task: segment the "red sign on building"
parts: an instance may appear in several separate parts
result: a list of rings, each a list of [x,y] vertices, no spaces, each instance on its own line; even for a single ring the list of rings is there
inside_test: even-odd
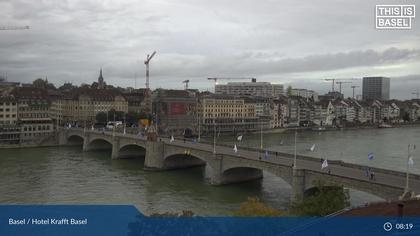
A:
[[[185,115],[187,111],[187,107],[186,105],[188,104],[179,102],[172,102],[170,108],[171,106],[170,114],[173,115]]]

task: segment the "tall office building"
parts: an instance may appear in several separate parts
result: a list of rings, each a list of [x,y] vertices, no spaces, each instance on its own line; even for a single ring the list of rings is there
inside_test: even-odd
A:
[[[389,100],[390,98],[390,78],[384,77],[363,77],[363,90],[362,92],[363,100],[377,99],[378,100]]]

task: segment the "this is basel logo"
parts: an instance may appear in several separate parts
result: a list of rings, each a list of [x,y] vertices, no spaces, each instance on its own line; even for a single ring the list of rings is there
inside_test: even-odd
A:
[[[411,29],[412,21],[415,17],[415,5],[376,5],[375,20],[375,29]]]

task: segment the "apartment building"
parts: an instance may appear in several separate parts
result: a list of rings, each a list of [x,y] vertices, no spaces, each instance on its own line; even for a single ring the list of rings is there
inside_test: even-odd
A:
[[[11,93],[16,99],[17,103],[18,119],[18,123],[20,127],[20,143],[38,143],[47,138],[54,133],[54,129],[52,121],[49,110],[50,104],[48,97],[47,91],[44,89],[32,87],[16,87]]]
[[[51,108],[51,116],[57,124],[63,125],[68,123],[72,124],[76,124],[81,126],[94,124],[96,119],[96,115],[101,112],[106,113],[111,110],[120,111],[126,113],[128,112],[128,102],[120,92],[116,90],[106,89],[100,89],[84,87],[77,88],[63,94],[61,98],[52,101]]]
[[[212,133],[216,128],[216,132],[231,132],[235,133],[238,132],[255,131],[262,128],[265,129],[269,128],[270,122],[268,117],[258,117],[256,113],[256,104],[253,99],[246,97],[239,97],[224,95],[214,95],[206,97],[202,97],[199,102],[200,106],[200,113],[201,125],[203,132]]]
[[[198,98],[196,92],[185,90],[174,90],[156,89],[152,95],[152,113],[154,122],[157,126],[159,133],[171,135],[181,135],[190,136],[198,133],[198,123],[197,104]]]
[[[17,103],[14,97],[10,96],[1,96],[0,99],[0,143],[9,143],[7,144],[19,143],[20,135],[20,128],[17,123],[18,123]]]

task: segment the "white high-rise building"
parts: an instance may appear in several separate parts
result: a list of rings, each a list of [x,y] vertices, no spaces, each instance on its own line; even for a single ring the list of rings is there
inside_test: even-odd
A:
[[[318,101],[318,95],[315,91],[311,90],[303,89],[291,89],[291,94],[292,96],[296,96],[305,98],[312,99],[315,101]]]
[[[230,82],[226,84],[219,84],[215,85],[215,93],[218,94],[234,95],[243,96],[252,96],[272,98],[278,97],[284,94],[283,88],[283,84],[272,84],[269,82],[257,82],[254,78],[251,82]]]

